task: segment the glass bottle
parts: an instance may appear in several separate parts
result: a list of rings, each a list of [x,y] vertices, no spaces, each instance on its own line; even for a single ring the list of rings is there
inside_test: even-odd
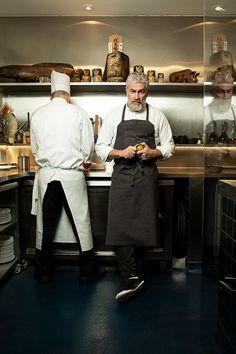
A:
[[[218,141],[218,137],[216,133],[215,134],[216,126],[215,121],[213,121],[212,124],[212,128],[207,140],[207,144],[216,144]]]
[[[30,144],[30,116],[28,111],[27,116],[27,127],[23,134],[23,143],[26,144]]]
[[[225,130],[225,122],[223,119],[222,124],[222,128],[220,136],[218,138],[218,142],[223,144],[227,144],[229,140],[228,136]]]

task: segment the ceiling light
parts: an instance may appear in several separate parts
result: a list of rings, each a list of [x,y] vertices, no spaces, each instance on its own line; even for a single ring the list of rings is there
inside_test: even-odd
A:
[[[94,10],[94,6],[91,4],[85,4],[84,6],[83,4],[83,9],[86,11],[93,11]]]
[[[214,10],[218,12],[223,12],[227,10],[221,5],[215,5],[213,8]]]

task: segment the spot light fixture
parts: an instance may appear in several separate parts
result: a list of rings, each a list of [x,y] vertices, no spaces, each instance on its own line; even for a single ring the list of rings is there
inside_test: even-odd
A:
[[[213,5],[213,10],[215,10],[217,12],[223,12],[227,10],[221,5],[215,5],[214,7]]]
[[[83,7],[84,10],[89,12],[94,10],[94,6],[91,4],[84,4]]]

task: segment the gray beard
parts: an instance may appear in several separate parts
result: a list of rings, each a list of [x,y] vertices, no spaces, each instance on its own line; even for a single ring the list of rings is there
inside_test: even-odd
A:
[[[224,113],[228,111],[230,109],[231,105],[231,100],[225,100],[215,99],[214,101],[213,99],[212,106],[213,110],[217,113]]]
[[[129,103],[129,107],[132,111],[136,112],[140,112],[144,111],[145,105],[142,103],[138,102],[134,102],[130,104]]]

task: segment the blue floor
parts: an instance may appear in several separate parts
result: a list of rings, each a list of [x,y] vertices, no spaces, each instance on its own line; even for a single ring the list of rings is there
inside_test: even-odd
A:
[[[182,271],[168,271],[148,272],[145,276],[145,289],[141,294],[131,301],[118,305],[115,301],[115,294],[119,288],[120,280],[118,274],[114,271],[109,271],[103,279],[88,285],[80,285],[78,281],[78,267],[70,265],[58,265],[56,269],[55,276],[52,283],[46,285],[38,284],[33,277],[33,269],[31,265],[21,273],[11,276],[2,286],[0,292],[0,354],[126,354],[224,354],[219,348],[215,340],[217,313],[217,292],[215,275],[208,274],[190,273]]]

